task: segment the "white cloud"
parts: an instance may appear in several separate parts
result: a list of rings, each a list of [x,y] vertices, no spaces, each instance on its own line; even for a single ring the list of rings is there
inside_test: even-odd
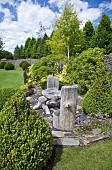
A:
[[[99,7],[102,8],[106,8],[110,10],[112,10],[112,2],[110,2],[110,3],[105,1],[105,2],[100,4]]]
[[[49,29],[46,29],[46,31],[49,36],[52,31],[52,24],[54,23],[55,13],[57,12],[53,12],[48,6],[41,7],[37,2],[39,1],[35,0],[35,4],[32,3],[32,0],[22,1],[24,0],[16,0],[16,4],[14,0],[0,0],[0,11],[4,13],[4,18],[3,22],[0,22],[0,36],[5,44],[5,50],[12,51],[13,51],[17,44],[19,45],[24,44],[25,40],[30,36],[31,37],[32,36],[37,37],[36,31],[37,33],[39,30],[39,23],[41,20],[42,26]],[[110,3],[105,2],[100,4],[98,8],[92,8],[90,7],[88,2],[79,0],[48,0],[49,5],[51,5],[51,7],[58,7],[59,11],[61,12],[63,8],[65,2],[70,2],[74,5],[74,9],[75,9],[78,15],[78,19],[84,24],[87,20],[91,20],[92,22],[96,20],[101,16],[103,9],[107,9],[112,10],[112,2]],[[10,11],[8,8],[3,8],[1,4],[6,4],[4,3],[8,3],[11,5],[16,9],[17,17],[17,21],[13,21],[11,20],[15,17],[14,16]]]
[[[11,21],[12,17],[10,13],[10,10],[6,8],[5,9],[1,8],[2,11],[5,15],[3,22],[0,23],[0,29],[1,35],[0,35],[2,38],[4,43],[5,43],[4,47],[5,47],[4,49],[9,51],[13,51],[17,44],[19,45],[24,44],[24,43],[27,38],[32,36],[37,37],[36,31],[37,33],[39,29],[39,23],[41,20],[42,26],[44,26],[46,28],[50,28],[45,31],[49,34],[51,33],[52,29],[51,27],[54,19],[55,13],[52,11],[47,7],[42,7],[38,4],[33,4],[30,0],[26,2],[22,1],[19,5],[18,3],[17,8],[16,6],[18,20],[16,21]]]

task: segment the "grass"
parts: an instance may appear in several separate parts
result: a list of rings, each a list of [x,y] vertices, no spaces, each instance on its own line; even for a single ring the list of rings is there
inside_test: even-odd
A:
[[[58,148],[54,148],[53,154],[51,159],[48,163],[44,170],[111,170],[112,168],[112,140],[106,140],[108,141],[99,142],[88,146],[82,147],[76,147]]]
[[[20,87],[23,83],[23,70],[20,68],[18,67],[14,70],[7,70],[1,69],[0,72],[0,88],[15,87]]]

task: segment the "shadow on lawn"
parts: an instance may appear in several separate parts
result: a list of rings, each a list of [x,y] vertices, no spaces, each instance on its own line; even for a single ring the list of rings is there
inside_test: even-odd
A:
[[[61,146],[54,146],[52,153],[51,159],[49,160],[48,161],[46,165],[42,170],[52,170],[53,168],[57,163],[58,162],[61,160],[61,156],[63,151],[63,147]]]

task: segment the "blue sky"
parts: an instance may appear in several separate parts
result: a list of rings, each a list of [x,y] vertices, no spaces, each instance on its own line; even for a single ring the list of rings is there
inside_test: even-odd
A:
[[[33,37],[31,36],[37,37],[37,33],[39,30],[39,23],[41,22],[45,29],[47,34],[50,35],[53,29],[53,25],[55,20],[55,15],[57,15],[62,12],[63,6],[65,2],[69,2],[73,4],[75,9],[77,13],[78,18],[82,23],[81,27],[84,27],[83,26],[87,20],[91,20],[91,21],[95,27],[96,26],[100,20],[103,12],[108,14],[108,15],[112,21],[112,0],[0,0],[0,36],[5,44],[3,49],[13,52],[17,44],[19,45],[23,44],[24,46],[25,40],[29,37]]]

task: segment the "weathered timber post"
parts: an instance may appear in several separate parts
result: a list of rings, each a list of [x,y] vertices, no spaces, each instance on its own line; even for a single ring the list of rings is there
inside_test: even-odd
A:
[[[61,90],[61,99],[60,108],[59,123],[59,129],[62,130],[73,130],[75,121],[76,114],[77,100],[78,94],[77,89],[78,89],[77,85],[72,85],[74,86],[63,86]]]

